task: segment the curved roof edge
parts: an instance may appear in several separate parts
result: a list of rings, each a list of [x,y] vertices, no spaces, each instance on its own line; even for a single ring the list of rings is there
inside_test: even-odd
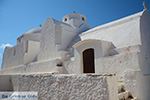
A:
[[[78,47],[80,45],[91,42],[107,42],[112,43],[112,42],[100,40],[98,39],[89,39],[81,41],[80,41],[73,45],[74,48]]]
[[[64,18],[71,15],[78,15],[83,17],[87,17],[83,15],[78,13],[74,13],[72,14],[68,14],[63,17]]]
[[[39,33],[41,33],[42,29],[42,27],[40,27],[32,29],[25,33],[26,34]]]
[[[131,15],[128,16],[114,21],[107,23],[103,25],[98,26],[85,32],[81,33],[80,36],[81,36],[92,33],[93,32],[100,30],[105,29],[118,25],[129,21],[140,17],[142,16],[144,12],[148,12],[148,10],[144,10],[140,12],[135,14]]]

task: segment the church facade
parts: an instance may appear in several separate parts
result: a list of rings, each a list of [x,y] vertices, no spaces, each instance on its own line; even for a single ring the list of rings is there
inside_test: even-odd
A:
[[[145,10],[140,12],[126,17],[103,25],[101,25],[91,29],[89,23],[88,25],[86,16],[79,14],[74,13],[64,16],[62,22],[52,18],[48,17],[42,27],[36,28],[29,31],[17,38],[17,44],[13,47],[6,47],[3,56],[2,68],[0,73],[4,75],[7,74],[32,73],[46,73],[69,74],[79,74],[90,73],[101,74],[105,73],[110,74],[116,74],[118,82],[122,82],[126,81],[126,77],[130,72],[135,73],[139,73],[144,77],[149,77],[150,73],[150,27],[150,16],[149,11]],[[133,90],[132,86],[127,84],[125,89],[130,90],[134,97],[139,97],[139,92]],[[137,88],[141,90],[141,87]],[[145,94],[148,91],[144,91]]]

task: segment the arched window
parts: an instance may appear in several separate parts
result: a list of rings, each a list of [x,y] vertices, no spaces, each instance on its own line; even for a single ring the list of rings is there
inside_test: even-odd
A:
[[[90,48],[83,51],[83,73],[95,73],[95,68],[94,55],[94,49],[92,48]]]
[[[64,21],[67,21],[67,18],[65,18]]]
[[[82,20],[85,21],[85,19],[86,18],[82,17]]]

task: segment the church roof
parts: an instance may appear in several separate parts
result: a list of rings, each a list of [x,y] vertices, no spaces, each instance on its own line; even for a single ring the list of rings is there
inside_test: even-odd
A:
[[[62,18],[64,18],[69,16],[78,15],[83,17],[87,17],[83,15],[78,13],[74,13],[72,14],[68,14]]]
[[[142,26],[145,25],[148,20],[148,18],[150,15],[148,11],[149,10],[146,10],[142,11],[133,15],[128,16],[124,18],[99,26],[82,33],[79,35],[81,38],[81,40],[90,39],[97,39],[101,40],[108,41],[112,42],[117,48],[121,48],[133,45],[141,45],[141,40],[140,35],[142,34],[141,31]]]
[[[80,34],[80,36],[86,35],[87,34],[91,34],[93,32],[104,29],[105,30],[114,26],[119,25],[126,22],[130,21],[139,17],[143,15],[143,13],[147,11],[148,10],[144,11],[144,10],[140,12],[126,17],[122,18],[118,20],[107,23],[103,25],[98,26],[87,31]]]
[[[42,27],[40,27],[32,29],[25,33],[26,34],[39,33],[42,31]]]

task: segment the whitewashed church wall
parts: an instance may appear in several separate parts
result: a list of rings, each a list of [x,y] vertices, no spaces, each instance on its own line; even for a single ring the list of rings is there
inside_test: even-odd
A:
[[[63,50],[67,48],[67,47],[77,34],[76,32],[75,34],[75,30],[72,28],[66,26],[62,26],[62,32],[61,41],[62,39],[61,44],[61,50]]]
[[[31,34],[32,33],[28,34],[23,34],[23,36],[18,39],[17,40],[17,44],[20,44],[21,43],[29,40],[34,41],[40,42],[40,40],[41,34],[39,33],[35,33]]]
[[[25,65],[21,65],[17,66],[7,69],[2,70],[0,74],[2,75],[15,74],[21,74],[25,73],[23,74],[28,73],[58,73],[57,64],[56,60],[46,60],[48,61],[39,62],[35,62]]]
[[[48,73],[46,72],[50,73],[48,72],[52,73],[55,72],[53,73],[57,72],[57,68],[56,70],[57,65],[56,60],[46,60],[48,61],[39,62],[31,63],[27,65],[27,68],[25,73]]]
[[[10,47],[7,48],[6,46],[5,51],[3,57],[2,70],[8,68],[19,65],[24,64],[24,48],[25,42],[21,43],[15,46],[10,48]]]
[[[88,22],[82,22],[84,23],[80,24],[80,26],[75,29],[77,29],[77,33],[81,33],[86,31],[90,29],[91,28],[90,24],[86,23]]]
[[[129,71],[125,72],[125,83],[124,87],[125,85],[125,90],[130,91],[130,92],[134,98],[135,97],[136,97],[140,100],[149,100],[150,96],[149,94],[150,88],[150,83],[149,85],[150,81],[150,75],[144,75],[142,71]]]
[[[24,64],[28,64],[37,60],[37,56],[40,50],[40,42],[30,41],[28,41],[28,46],[27,50],[24,55]]]
[[[24,41],[27,41],[28,40],[40,42],[40,40],[41,34],[39,33],[36,33],[32,34],[25,34],[23,38]]]
[[[78,34],[86,31],[89,29],[90,29],[90,23],[89,25],[86,21],[74,19],[69,20],[71,21],[73,25],[71,26],[75,28],[77,34],[78,32]]]
[[[142,16],[140,20],[140,26],[141,38],[142,44],[140,48],[141,52],[140,53],[139,61],[141,69],[142,70],[144,74],[149,74],[150,76],[150,13],[149,15],[148,11],[145,11]]]
[[[99,63],[96,62],[99,62],[98,59],[110,54],[107,53],[109,53],[108,51],[111,47],[112,49],[112,44],[108,42],[102,41],[95,41],[97,42],[91,41],[89,39],[89,42],[78,45],[80,46],[75,47],[75,54],[74,59],[76,59],[72,62],[74,66],[73,70],[74,68],[74,73],[83,73],[83,51],[90,48],[94,49],[94,53],[95,67],[95,71],[97,70],[97,66],[99,66]]]
[[[108,42],[102,41],[102,49],[103,53],[102,51],[103,57],[110,56],[111,56],[110,50],[117,48],[110,42]]]
[[[74,65],[75,69],[81,70],[79,72],[83,73],[83,51],[87,49],[91,49],[90,48],[94,49],[94,59],[95,57],[94,61],[96,62],[97,59],[103,56],[102,52],[103,54],[102,47],[102,43],[99,42],[95,43],[89,42],[86,44],[81,44],[83,45],[76,47],[78,48],[75,48],[77,51],[79,55],[80,56],[76,56],[76,55],[75,53],[75,58],[80,60],[80,63],[79,64],[81,65],[77,66],[76,67],[76,63],[79,63],[75,61],[74,62],[74,63],[75,67]],[[79,71],[75,70],[75,73]],[[78,67],[80,68],[77,68]]]
[[[60,45],[61,47],[62,41],[62,37],[61,39],[62,35],[62,26],[60,24],[56,24],[58,25],[55,25],[55,43],[56,45]],[[58,49],[59,49],[59,48],[58,47]]]
[[[117,77],[118,81],[123,81],[124,79],[124,72],[130,70],[136,70],[134,71],[140,70],[140,66],[138,60],[139,62],[139,54],[138,52],[134,52],[132,53],[124,53],[111,56],[107,57],[105,57],[97,59],[96,66],[95,65],[96,69],[95,67],[96,71],[95,69],[96,72],[94,73],[115,73]]]
[[[108,76],[107,79],[108,84],[109,96],[109,100],[119,100],[118,99],[118,95],[115,94],[118,93],[118,85],[117,85],[118,83],[116,75],[114,76]],[[116,86],[114,86],[115,84]],[[116,98],[117,98],[117,99],[116,99]]]
[[[141,45],[133,45],[135,46],[130,46],[122,48],[114,48],[110,50],[109,49],[109,53],[113,55],[117,54],[126,53],[139,52],[140,52]]]
[[[55,28],[56,26],[53,21],[52,18],[47,18],[47,19],[44,24],[43,27],[41,34],[40,47],[40,51],[38,57],[38,61],[48,60],[49,59],[53,59],[58,57],[56,48],[55,39],[55,30],[56,32]]]
[[[17,65],[19,66],[14,66],[7,69],[2,70],[0,73],[0,75],[4,75],[17,74],[23,74],[24,73],[26,69],[26,65]]]

